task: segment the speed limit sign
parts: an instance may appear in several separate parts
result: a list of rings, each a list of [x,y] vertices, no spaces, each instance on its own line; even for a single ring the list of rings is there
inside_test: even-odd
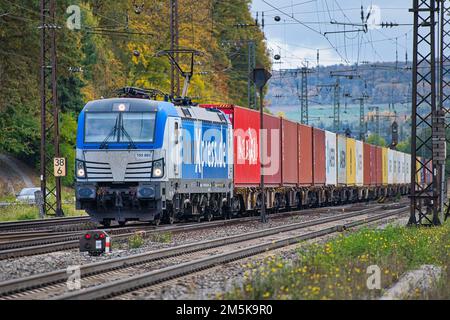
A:
[[[54,158],[54,176],[57,177],[65,177],[66,175],[66,159],[64,158]]]

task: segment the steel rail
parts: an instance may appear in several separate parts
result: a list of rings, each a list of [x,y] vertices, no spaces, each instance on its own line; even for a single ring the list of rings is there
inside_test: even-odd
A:
[[[361,225],[402,213],[407,211],[407,208],[381,214],[351,222],[326,228],[316,231],[296,236],[292,236],[282,239],[232,251],[233,252],[219,254],[156,270],[135,276],[103,284],[52,298],[52,300],[81,300],[109,298],[128,292],[188,274],[219,265],[287,246],[303,241],[312,239],[341,231],[356,226]]]
[[[63,250],[73,249],[78,247],[78,241],[83,232],[76,232],[64,235],[52,235],[45,237],[40,237],[33,239],[25,239],[8,242],[0,242],[0,260],[47,253]],[[128,237],[134,234],[125,232],[121,234],[122,230],[132,230],[144,232],[144,235],[165,232],[172,232],[176,233],[185,231],[198,230],[234,224],[256,221],[260,217],[247,217],[237,218],[230,220],[220,220],[202,223],[186,224],[179,224],[171,226],[165,226],[156,229],[154,226],[150,226],[153,230],[146,230],[149,226],[141,225],[129,226],[125,228],[109,229],[102,229],[114,236],[115,235],[114,239],[120,239]],[[281,212],[271,218],[279,219],[288,216],[314,214],[330,214],[330,212],[321,212],[325,210],[354,209],[349,205],[345,205],[340,207],[319,208],[296,211]],[[372,207],[372,209],[384,206],[378,204],[376,207]]]
[[[142,264],[156,260],[218,247],[240,242],[268,236],[285,232],[319,225],[366,214],[370,214],[374,209],[370,208],[364,210],[323,218],[266,229],[227,237],[193,243],[130,256],[85,265],[80,267],[80,273],[81,277],[85,277],[126,267]],[[0,297],[6,295],[25,290],[30,290],[54,283],[62,282],[67,280],[67,271],[65,269],[19,279],[15,279],[0,283]],[[400,214],[408,208],[400,208],[389,212],[389,215]]]
[[[86,222],[90,222],[91,217],[87,216],[81,217],[74,217],[58,218],[54,218],[38,220],[16,221],[0,222],[0,231],[5,231],[21,229],[27,229],[31,228],[52,226],[81,223]]]

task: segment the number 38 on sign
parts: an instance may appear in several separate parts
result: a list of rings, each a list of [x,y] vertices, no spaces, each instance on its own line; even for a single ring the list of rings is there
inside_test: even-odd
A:
[[[54,176],[57,177],[65,177],[66,175],[66,159],[64,158],[54,158]]]

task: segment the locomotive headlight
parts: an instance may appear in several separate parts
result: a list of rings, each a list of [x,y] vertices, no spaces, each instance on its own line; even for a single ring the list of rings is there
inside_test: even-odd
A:
[[[153,162],[153,169],[152,176],[155,178],[160,178],[162,177],[164,173],[163,172],[163,159],[156,161]]]
[[[77,176],[81,178],[81,177],[85,177],[85,173],[84,169],[79,169],[77,172]]]
[[[84,162],[77,160],[76,161],[76,172],[77,178],[84,178],[86,177],[86,173],[85,169]]]

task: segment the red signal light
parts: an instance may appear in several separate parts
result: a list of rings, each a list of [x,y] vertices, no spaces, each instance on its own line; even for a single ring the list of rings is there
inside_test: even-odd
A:
[[[89,234],[85,234],[85,239],[89,240],[90,238],[91,240],[91,235]]]
[[[105,235],[103,233],[99,235],[100,240],[101,239],[104,239],[105,237]]]

